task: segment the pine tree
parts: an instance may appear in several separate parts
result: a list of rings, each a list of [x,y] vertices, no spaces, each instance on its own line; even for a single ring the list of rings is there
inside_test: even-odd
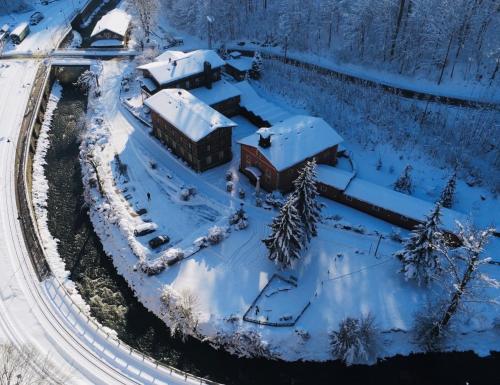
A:
[[[305,239],[308,243],[311,238],[317,235],[317,224],[320,214],[320,207],[316,199],[318,195],[316,184],[316,164],[315,160],[307,162],[303,169],[300,172],[297,178],[294,182],[295,189],[293,193],[296,199],[296,208],[302,223]]]
[[[262,57],[259,51],[255,51],[255,53],[252,62],[252,66],[250,70],[250,74],[251,78],[255,79],[259,79],[263,70],[263,64]]]
[[[268,238],[264,239],[263,241],[269,251],[269,259],[273,261],[282,269],[290,267],[300,258],[300,252],[302,245],[302,240],[303,236],[300,218],[296,209],[296,198],[291,196],[289,200],[284,204],[279,213],[273,220],[270,226],[272,231]]]
[[[440,200],[440,204],[444,207],[449,208],[451,208],[453,203],[455,193],[456,185],[456,173],[453,173],[449,179],[444,189],[441,194]]]
[[[410,194],[412,194],[411,193],[413,189],[413,185],[411,175],[412,167],[411,165],[407,165],[404,170],[400,177],[398,178],[394,184],[394,190],[405,193]]]
[[[417,281],[419,285],[423,283],[428,284],[434,276],[441,272],[441,268],[438,251],[439,246],[442,244],[443,236],[439,228],[440,224],[441,207],[438,202],[434,209],[426,219],[425,223],[417,225],[410,237],[404,241],[404,249],[397,254],[401,258],[403,265],[401,270],[407,280],[413,279]]]

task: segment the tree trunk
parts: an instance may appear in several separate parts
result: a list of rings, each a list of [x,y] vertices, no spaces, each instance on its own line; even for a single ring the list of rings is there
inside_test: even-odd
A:
[[[445,68],[447,64],[449,53],[450,52],[451,44],[453,40],[453,34],[451,34],[449,43],[447,49],[446,53],[442,66],[439,78],[437,84],[440,85],[444,72]]]
[[[397,39],[401,25],[402,18],[406,0],[399,0],[399,6],[398,15],[396,23],[396,27],[393,36],[391,46],[390,56],[392,60],[394,55],[396,44]]]

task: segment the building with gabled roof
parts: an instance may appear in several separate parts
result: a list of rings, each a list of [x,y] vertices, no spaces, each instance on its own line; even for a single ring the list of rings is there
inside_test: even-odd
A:
[[[100,48],[123,47],[127,44],[130,26],[131,16],[125,11],[118,9],[113,9],[113,10],[104,15],[96,24],[91,34],[91,46]]]
[[[154,135],[177,155],[187,162],[194,169],[200,172],[227,162],[232,159],[231,143],[232,129],[236,124],[187,91],[180,89],[164,89],[144,101],[145,105],[150,108]]]
[[[307,161],[315,158],[318,163],[335,165],[338,146],[343,140],[333,127],[320,118],[303,115],[295,115],[271,127],[259,129],[256,133],[242,139],[238,142],[241,147],[241,153],[240,170],[252,180],[259,180],[260,186],[269,191],[278,190],[285,192],[292,189],[292,182],[297,176],[299,171]]]
[[[137,68],[143,72],[144,77],[151,79],[155,83],[157,90],[168,88],[182,88],[187,90],[204,86],[211,89],[212,83],[221,79],[221,72],[225,63],[215,51],[211,50],[197,50],[187,53],[182,53],[178,50],[171,53],[166,52],[159,56],[156,61],[137,67]]]

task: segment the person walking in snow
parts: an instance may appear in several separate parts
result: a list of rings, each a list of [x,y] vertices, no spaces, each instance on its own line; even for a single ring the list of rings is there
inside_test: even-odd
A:
[[[151,199],[151,195],[148,191],[147,194],[147,198],[149,202]]]

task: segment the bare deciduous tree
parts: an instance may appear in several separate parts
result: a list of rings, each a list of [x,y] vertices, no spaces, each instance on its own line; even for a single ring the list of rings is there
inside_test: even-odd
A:
[[[62,385],[68,383],[69,377],[51,363],[48,357],[43,357],[33,346],[25,345],[18,349],[13,344],[4,344],[0,346],[0,385]]]

